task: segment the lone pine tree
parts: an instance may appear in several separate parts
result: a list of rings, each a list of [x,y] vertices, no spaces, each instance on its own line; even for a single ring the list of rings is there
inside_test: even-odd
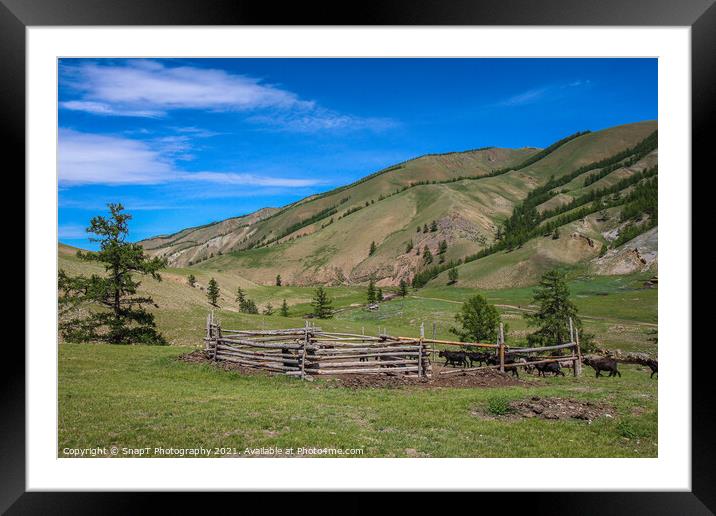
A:
[[[368,286],[367,293],[367,301],[370,305],[376,301],[376,293],[375,284],[373,280],[371,279]]]
[[[207,288],[207,298],[209,302],[212,306],[216,307],[218,306],[218,302],[220,291],[217,281],[212,277],[209,282]]]
[[[569,330],[569,319],[571,318],[574,325],[577,330],[581,329],[581,321],[578,317],[576,305],[570,299],[570,293],[566,283],[564,273],[556,269],[547,272],[543,275],[538,286],[534,289],[532,303],[538,306],[537,312],[524,315],[529,325],[538,328],[535,332],[528,336],[528,340],[531,345],[557,345],[566,343],[570,341]]]
[[[103,341],[115,344],[167,344],[166,339],[157,331],[153,315],[145,310],[145,305],[157,306],[150,296],[136,294],[141,282],[134,280],[134,274],[148,275],[160,282],[161,277],[158,271],[166,266],[166,260],[162,258],[147,258],[141,245],[127,242],[128,222],[132,217],[124,212],[122,204],[108,204],[110,217],[97,216],[91,219],[87,232],[93,236],[88,239],[92,242],[99,242],[100,249],[96,252],[78,251],[77,256],[80,260],[97,262],[104,265],[105,275],[94,274],[89,277],[68,275],[64,270],[60,270],[58,276],[59,301],[61,320],[59,328],[64,339],[75,342]],[[71,313],[77,313],[85,306],[98,307],[99,310],[86,310],[72,318]]]
[[[406,297],[408,293],[408,286],[407,282],[403,279],[401,279],[399,285],[399,295],[402,297]]]
[[[332,302],[329,298],[325,290],[321,285],[316,290],[312,302],[314,317],[322,319],[332,318]]]
[[[286,317],[288,317],[289,316],[288,307],[286,300],[284,298],[281,306],[280,311],[281,316]]]

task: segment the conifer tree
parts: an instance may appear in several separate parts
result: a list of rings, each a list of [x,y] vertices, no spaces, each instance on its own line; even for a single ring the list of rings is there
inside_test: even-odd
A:
[[[74,342],[102,341],[117,344],[166,344],[165,338],[157,331],[153,315],[145,310],[145,305],[156,305],[150,296],[136,294],[141,282],[134,280],[134,274],[147,275],[161,282],[160,270],[166,266],[166,259],[157,257],[149,258],[144,253],[144,248],[138,244],[125,242],[128,232],[128,222],[132,217],[124,212],[122,204],[108,204],[110,217],[97,216],[91,219],[87,232],[92,235],[90,241],[99,242],[100,248],[97,252],[77,251],[79,260],[96,262],[104,266],[105,275],[94,274],[90,277],[69,275],[63,270],[59,270],[58,276],[59,304],[61,321],[58,327],[64,339]],[[85,310],[83,315],[70,316],[84,306],[98,307],[100,310]]]
[[[245,302],[246,297],[244,292],[241,287],[237,287],[237,290],[236,297],[235,301],[239,303],[240,305]]]
[[[371,279],[368,286],[367,293],[367,300],[368,304],[373,304],[376,300],[376,293],[374,281]]]
[[[448,275],[448,284],[451,285],[457,283],[458,279],[458,271],[456,267],[453,267],[449,270]]]
[[[399,285],[399,295],[402,297],[406,297],[408,293],[408,286],[407,282],[403,279],[401,279]]]
[[[322,319],[332,318],[332,302],[329,298],[325,290],[321,285],[315,291],[312,303],[314,318]]]
[[[543,275],[538,286],[534,289],[532,303],[538,306],[537,312],[524,315],[529,325],[539,328],[533,333],[527,337],[531,345],[558,345],[569,342],[569,318],[571,318],[576,329],[581,329],[581,321],[577,315],[577,307],[570,299],[570,293],[566,283],[564,273],[556,269],[547,272]]]
[[[192,274],[190,274],[187,279],[188,286],[195,287],[196,283],[196,279],[194,275]]]
[[[209,301],[210,305],[215,306],[213,307],[218,307],[218,302],[220,291],[218,284],[212,276],[208,284],[207,291],[207,297]]]
[[[375,253],[376,249],[376,245],[374,241],[372,241],[370,247],[369,252],[369,256],[371,256]]]
[[[281,306],[280,311],[281,316],[286,317],[288,317],[289,316],[288,307],[286,300],[284,298]]]
[[[432,263],[433,259],[433,257],[431,252],[427,245],[424,247],[423,254],[423,261],[425,265]]]

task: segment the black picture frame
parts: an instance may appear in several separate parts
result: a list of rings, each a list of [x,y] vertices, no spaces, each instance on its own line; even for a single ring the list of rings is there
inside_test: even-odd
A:
[[[34,26],[140,25],[407,25],[660,26],[691,26],[692,60],[692,168],[706,174],[711,168],[708,130],[714,117],[714,94],[716,87],[716,8],[713,0],[644,0],[544,0],[540,2],[521,0],[479,2],[468,0],[440,1],[415,1],[399,0],[364,3],[353,5],[335,2],[329,5],[294,3],[283,3],[279,9],[273,3],[222,0],[27,0],[0,0],[0,101],[2,116],[1,130],[6,148],[6,156],[23,168],[25,160],[25,29]],[[692,361],[692,492],[546,493],[515,494],[498,500],[512,509],[528,508],[532,514],[580,513],[585,514],[710,514],[716,510],[716,494],[714,421],[716,414],[707,381],[709,377],[706,362]],[[10,513],[125,514],[147,504],[148,493],[27,493],[25,487],[25,369],[24,356],[3,361],[2,389],[0,404],[3,424],[0,428],[0,510]],[[161,495],[164,510],[186,507],[186,497],[176,493]],[[403,511],[425,502],[423,495],[399,502]],[[368,506],[360,495],[352,494],[356,503],[345,504],[362,513]],[[487,507],[488,497],[495,495],[480,495],[479,506]],[[691,344],[688,332],[684,342],[663,344],[685,346]],[[213,493],[215,507],[222,505],[220,496]]]

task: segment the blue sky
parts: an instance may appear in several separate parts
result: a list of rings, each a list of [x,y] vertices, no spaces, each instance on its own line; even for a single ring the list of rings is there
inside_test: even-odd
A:
[[[61,59],[59,63],[59,238],[62,242],[91,249],[84,230],[91,217],[105,211],[108,202],[122,202],[133,216],[130,238],[136,240],[247,213],[266,206],[281,206],[311,194],[351,182],[388,165],[426,153],[456,151],[486,146],[517,147],[544,147],[573,132],[657,118],[657,59]]]

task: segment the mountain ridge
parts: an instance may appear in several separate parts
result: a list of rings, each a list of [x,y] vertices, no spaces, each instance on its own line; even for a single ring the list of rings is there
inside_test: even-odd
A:
[[[409,280],[431,264],[425,262],[422,251],[427,247],[434,256],[434,262],[457,262],[494,244],[500,228],[531,191],[586,168],[557,192],[549,191],[548,202],[542,209],[551,210],[573,201],[577,192],[586,192],[634,174],[656,163],[656,150],[634,163],[619,161],[589,186],[582,174],[595,175],[600,171],[588,167],[638,145],[657,129],[657,121],[644,121],[569,136],[544,149],[529,147],[518,149],[490,147],[468,151],[425,155],[387,167],[348,185],[302,199],[284,207],[228,219],[181,234],[190,228],[173,233],[181,238],[154,237],[140,242],[150,255],[167,257],[171,266],[188,266],[231,271],[259,284],[271,284],[278,273],[291,284],[361,284],[372,278],[382,285],[394,285],[402,279]],[[593,231],[586,237],[600,244],[576,261],[587,262],[595,257],[609,241]],[[441,241],[447,242],[447,251],[439,253]],[[538,267],[527,274],[531,280],[538,271]],[[435,230],[423,231],[435,221]],[[370,254],[371,243],[375,243],[376,251]],[[413,249],[407,253],[408,242],[412,242]],[[611,216],[619,218],[618,209]]]

